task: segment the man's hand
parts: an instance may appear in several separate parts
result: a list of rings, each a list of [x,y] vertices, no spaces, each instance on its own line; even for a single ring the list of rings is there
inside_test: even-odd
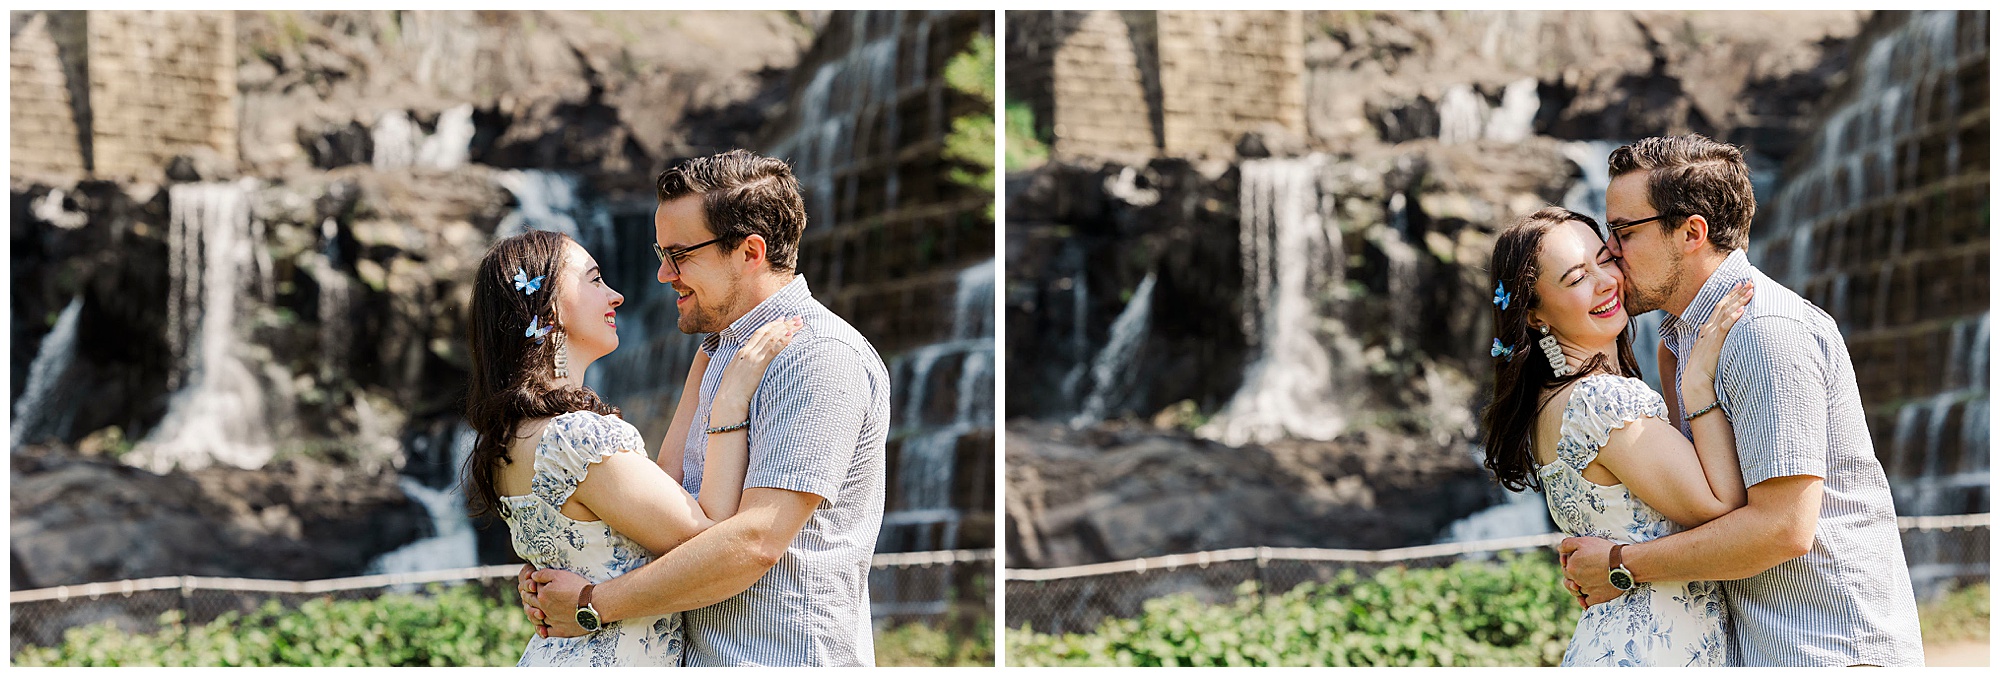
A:
[[[524,564],[523,568],[517,577],[517,590],[524,612],[535,626],[538,636],[547,637],[547,630],[543,612],[536,606],[539,602],[536,596],[538,585],[532,578],[536,570],[532,564]]]
[[[1625,593],[1611,585],[1609,578],[1609,553],[1613,544],[1605,539],[1590,537],[1572,537],[1564,540],[1559,546],[1558,552],[1562,559],[1566,586],[1574,594],[1580,594],[1580,600],[1585,608],[1613,600]]]
[[[534,606],[543,613],[545,637],[577,637],[587,634],[575,621],[578,598],[588,581],[575,573],[554,569],[542,569],[534,572],[531,580],[537,587]]]

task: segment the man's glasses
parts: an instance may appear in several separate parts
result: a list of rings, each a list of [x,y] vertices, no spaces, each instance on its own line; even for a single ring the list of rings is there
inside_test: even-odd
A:
[[[651,245],[654,252],[661,262],[669,263],[673,266],[676,277],[682,274],[678,263],[693,251],[721,241],[721,238],[715,238],[704,242],[680,249],[671,250],[661,247],[657,242]]]
[[[1661,213],[1652,217],[1623,223],[1607,223],[1607,232],[1614,235],[1622,231],[1636,226],[1669,218],[1674,215],[1668,213]]]

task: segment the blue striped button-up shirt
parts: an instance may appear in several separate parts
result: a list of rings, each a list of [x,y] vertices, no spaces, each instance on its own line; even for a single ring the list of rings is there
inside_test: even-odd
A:
[[[1825,480],[1816,535],[1809,552],[1747,579],[1723,582],[1732,618],[1731,662],[1741,665],[1923,665],[1923,654],[1913,592],[1901,545],[1889,487],[1868,433],[1852,364],[1843,338],[1831,316],[1755,269],[1740,249],[1730,254],[1679,318],[1669,315],[1660,327],[1661,338],[1684,368],[1700,327],[1731,287],[1745,279],[1754,280],[1756,295],[1724,343],[1717,378],[1718,398],[1731,419],[1746,486],[1786,476],[1814,476]]]
[[[772,362],[751,401],[748,464],[745,488],[767,487],[814,494],[823,499],[777,564],[745,592],[715,605],[685,612],[686,665],[873,666],[874,660],[867,580],[885,501],[885,448],[890,422],[890,378],[882,361],[863,335],[814,299],[803,277],[798,277],[722,331],[706,337],[702,348],[712,356],[701,383],[698,410],[684,450],[684,488],[700,494],[707,439],[703,424],[724,370],[753,331],[775,319],[801,315],[805,327]]]

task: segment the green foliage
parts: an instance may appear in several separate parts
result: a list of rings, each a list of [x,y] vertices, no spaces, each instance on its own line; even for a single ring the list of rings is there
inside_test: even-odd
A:
[[[965,51],[955,56],[947,63],[944,74],[948,86],[980,103],[982,111],[959,116],[952,121],[952,128],[945,140],[943,156],[962,165],[951,169],[948,176],[952,182],[990,195],[994,186],[994,161],[995,125],[991,110],[996,88],[994,69],[994,43],[991,36],[975,35]],[[993,206],[989,204],[987,212],[989,218],[993,217]]]
[[[1990,584],[1980,583],[1954,591],[1925,603],[1918,609],[1923,639],[1928,643],[1987,640],[1990,633]]]
[[[876,633],[874,641],[877,666],[994,666],[991,615],[985,615],[971,622],[948,621],[937,625],[926,623],[907,623]]]
[[[516,664],[534,628],[515,607],[482,593],[476,585],[443,589],[433,586],[426,595],[388,594],[372,600],[313,599],[293,610],[272,601],[246,616],[231,611],[200,627],[184,623],[178,610],[161,615],[161,630],[151,634],[130,634],[108,623],[71,629],[58,647],[25,647],[12,659],[16,666],[499,666]]]
[[[450,588],[431,587],[425,594],[387,594],[371,600],[313,599],[291,610],[272,600],[250,614],[227,613],[204,625],[185,624],[178,610],[162,614],[158,632],[135,635],[107,623],[70,629],[57,647],[26,646],[12,658],[15,666],[514,666],[534,631],[524,615],[513,604],[485,593],[476,585],[462,585]],[[879,664],[924,666],[993,665],[991,613],[957,615],[939,624],[910,623],[877,634],[875,643]]]
[[[1032,168],[1046,162],[1048,157],[1048,147],[1035,133],[1033,112],[1025,103],[1010,101],[1005,108],[1006,122],[1006,148],[1005,167],[1007,171],[1018,171]]]
[[[1560,572],[1548,556],[1505,557],[1499,562],[1462,562],[1443,568],[1385,570],[1363,580],[1350,569],[1327,583],[1306,583],[1280,595],[1258,595],[1254,582],[1243,584],[1235,601],[1211,605],[1184,594],[1147,601],[1138,619],[1108,619],[1091,634],[1045,635],[1028,628],[1008,633],[1008,665],[1033,666],[1100,665],[1135,666],[1474,666],[1553,665],[1559,662],[1581,612],[1560,584]]]

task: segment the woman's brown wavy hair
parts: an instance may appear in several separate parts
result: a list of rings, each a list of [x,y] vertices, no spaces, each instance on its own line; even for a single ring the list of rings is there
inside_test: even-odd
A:
[[[1539,347],[1540,332],[1534,328],[1528,316],[1540,304],[1535,289],[1540,272],[1538,266],[1543,236],[1554,226],[1577,220],[1598,231],[1598,225],[1591,217],[1551,205],[1526,216],[1499,234],[1490,264],[1496,286],[1502,284],[1511,297],[1505,309],[1496,303],[1493,307],[1496,339],[1513,350],[1511,356],[1494,357],[1496,370],[1492,403],[1482,412],[1486,466],[1508,491],[1541,490],[1535,474],[1534,433],[1539,414],[1561,387],[1599,371],[1637,377],[1640,372],[1632,352],[1630,324],[1617,338],[1617,370],[1601,355],[1595,356],[1581,367],[1558,380]]]
[[[511,461],[506,448],[522,422],[581,410],[616,416],[620,411],[602,401],[597,394],[585,387],[563,387],[552,377],[556,342],[525,337],[531,319],[563,330],[556,303],[562,291],[561,274],[569,237],[557,233],[534,230],[496,242],[481,261],[473,287],[469,340],[472,370],[465,417],[478,436],[461,474],[470,516],[497,514],[500,504],[494,475]],[[528,278],[544,277],[538,292],[529,294],[515,288],[514,275],[522,270]]]

